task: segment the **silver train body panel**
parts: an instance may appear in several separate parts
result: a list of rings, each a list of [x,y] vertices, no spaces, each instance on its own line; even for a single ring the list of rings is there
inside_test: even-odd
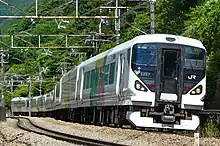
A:
[[[202,49],[205,51],[205,48],[201,42],[197,40],[180,36],[161,34],[157,34],[153,35],[145,35],[136,37],[133,39],[104,52],[85,61],[64,75],[57,84],[53,92],[43,96],[36,98],[37,106],[38,111],[49,111],[61,109],[67,109],[72,108],[100,106],[100,107],[109,106],[136,106],[145,107],[148,109],[156,107],[157,105],[167,101],[175,101],[179,98],[178,94],[164,93],[160,91],[159,96],[157,92],[159,85],[155,84],[155,91],[152,91],[140,78],[131,67],[132,59],[132,49],[134,45],[146,43],[155,43],[157,45],[164,44],[165,47],[166,44],[173,45],[183,45],[190,46]],[[141,111],[135,110],[131,108],[126,114],[126,119],[134,125],[140,127],[170,128],[173,129],[184,129],[193,130],[199,126],[199,118],[194,114],[190,120],[180,120],[180,123],[176,124],[164,124],[159,122],[155,122],[153,117],[145,116],[141,118]],[[206,93],[206,75],[202,79],[191,88],[183,88],[187,89],[187,93],[181,95],[181,100],[178,105],[181,110],[202,110],[204,103],[202,100]],[[192,92],[197,91],[200,84],[202,87],[202,92],[199,94],[192,95]],[[157,75],[161,72],[156,72],[155,82],[157,82]],[[136,89],[139,85],[143,91]],[[173,38],[172,42],[166,38]],[[181,61],[184,61],[182,56],[180,54]],[[182,50],[177,53],[182,53]],[[184,78],[180,80],[183,82]],[[97,78],[97,72],[99,73]],[[158,60],[162,58],[158,58]]]

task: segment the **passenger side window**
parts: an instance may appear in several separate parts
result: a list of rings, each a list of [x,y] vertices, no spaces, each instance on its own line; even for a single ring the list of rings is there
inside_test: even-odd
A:
[[[98,86],[100,80],[104,81],[104,83],[100,83],[100,84],[109,85],[107,84],[112,84],[114,83],[115,71],[115,62],[110,64],[100,67],[102,68],[97,68],[87,72],[84,75],[84,82],[83,89],[86,89],[96,87]]]
[[[86,89],[86,82],[87,72],[85,72],[84,75],[83,88],[84,89]]]
[[[111,63],[110,68],[110,73],[109,80],[109,84],[113,84],[114,83],[115,69],[115,62],[113,63]]]
[[[95,74],[95,70],[92,70],[91,72],[91,76],[90,80],[91,79],[90,83],[90,87],[91,89],[94,85],[94,79],[93,81]]]
[[[86,79],[86,89],[88,89],[90,84],[90,76],[91,72],[89,72],[91,71],[87,72]]]
[[[127,52],[127,59],[129,65],[130,62],[130,49],[128,49]]]
[[[108,85],[109,81],[109,65],[106,65],[104,68],[104,72],[105,74],[104,79],[105,85]]]
[[[96,68],[95,71],[94,84],[95,82],[94,86],[97,87],[98,85],[98,78],[99,68]]]

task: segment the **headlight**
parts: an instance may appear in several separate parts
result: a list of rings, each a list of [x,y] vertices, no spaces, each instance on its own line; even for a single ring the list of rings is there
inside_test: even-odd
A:
[[[192,91],[191,90],[190,95],[198,95],[202,93],[202,85],[200,85]]]
[[[200,94],[201,93],[201,89],[199,88],[197,88],[196,91],[197,94]]]
[[[138,83],[135,85],[137,87],[135,88],[139,90],[141,87],[142,86]]]
[[[135,89],[140,91],[144,91],[147,92],[147,90],[140,82],[136,80],[135,83]]]

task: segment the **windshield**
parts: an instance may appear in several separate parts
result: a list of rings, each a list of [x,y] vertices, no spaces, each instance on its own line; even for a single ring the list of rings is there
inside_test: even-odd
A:
[[[156,66],[157,60],[156,56],[156,52],[157,48],[155,44],[136,44],[135,46],[134,44],[132,55],[133,53],[132,58],[132,63],[136,64],[137,65],[155,66]]]
[[[199,48],[197,48],[189,46],[184,46],[184,57],[185,65],[183,65],[187,68],[204,68],[205,66],[205,51],[203,49]]]
[[[151,91],[154,91],[154,84],[156,72],[157,60],[157,45],[155,44],[149,44],[143,43],[145,44],[136,44],[133,46],[132,53],[132,62],[131,67],[134,72],[148,87]]]

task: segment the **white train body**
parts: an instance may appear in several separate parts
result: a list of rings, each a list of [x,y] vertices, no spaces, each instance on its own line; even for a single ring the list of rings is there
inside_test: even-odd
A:
[[[49,93],[45,95],[45,106],[46,110],[50,110],[53,106],[54,98],[54,90]]]
[[[11,101],[11,107],[12,113],[18,113],[20,114],[28,112],[29,103],[29,99],[25,97],[15,97],[17,98],[13,98]]]
[[[39,112],[37,102],[38,97],[36,96],[37,97],[33,97],[31,101],[31,112],[35,112],[33,113],[38,112]]]
[[[204,102],[202,101],[206,93],[206,77],[205,73],[206,65],[206,52],[205,48],[200,41],[193,39],[179,36],[162,34],[148,35],[138,36],[133,39],[115,47],[83,62],[63,76],[60,81],[56,86],[53,94],[51,94],[50,103],[41,111],[67,109],[71,109],[75,118],[74,110],[81,109],[85,111],[81,111],[84,117],[88,113],[93,115],[93,121],[96,117],[97,107],[101,113],[105,109],[108,114],[119,112],[115,117],[122,117],[128,121],[133,125],[137,127],[146,127],[163,128],[178,129],[195,130],[199,124],[199,119],[195,112],[202,110]]]

